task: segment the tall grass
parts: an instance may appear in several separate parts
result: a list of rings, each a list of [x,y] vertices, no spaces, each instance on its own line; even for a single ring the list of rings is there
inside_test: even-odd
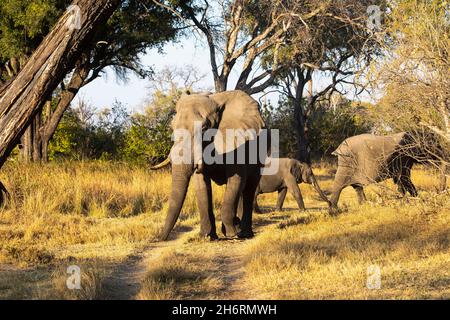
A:
[[[285,203],[286,211],[255,216],[255,222],[265,226],[253,240],[239,244],[227,244],[228,251],[238,250],[237,254],[244,259],[245,277],[242,281],[257,298],[388,298],[449,297],[448,267],[450,263],[449,246],[449,195],[436,193],[437,178],[427,170],[420,168],[413,171],[413,180],[420,191],[417,199],[399,199],[395,187],[389,181],[366,188],[369,203],[359,207],[354,191],[350,188],[343,191],[340,203],[344,213],[337,217],[329,218],[311,185],[300,185],[308,212],[298,214],[294,200],[289,194]],[[71,163],[27,164],[7,163],[0,173],[0,179],[11,193],[11,199],[0,211],[0,297],[90,299],[102,297],[102,278],[108,274],[110,264],[118,263],[155,240],[164,221],[171,184],[170,173],[166,171],[156,172],[123,164],[102,162]],[[188,298],[216,296],[215,292],[223,289],[224,281],[216,276],[223,272],[215,254],[224,247],[220,242],[212,244],[193,238],[179,250],[175,248],[151,268],[138,298]],[[195,231],[199,223],[194,189],[191,185],[177,228]],[[69,292],[65,286],[66,268],[69,263],[88,266],[82,280],[88,284],[81,292]],[[367,265],[380,265],[382,272],[382,289],[378,291],[367,291],[365,284]],[[323,189],[330,190],[333,178],[333,167],[323,166],[314,170]],[[260,205],[268,211],[276,203],[276,193],[259,196]],[[224,187],[213,186],[215,213],[219,216]],[[269,226],[277,217],[283,221]]]
[[[372,200],[362,206],[357,204],[356,194],[351,188],[345,189],[341,198],[341,206],[345,208],[344,213],[336,217],[330,217],[324,212],[293,213],[288,219],[274,226],[246,248],[246,279],[255,292],[260,292],[255,298],[276,299],[393,299],[450,298],[450,197],[449,193],[439,194],[435,191],[439,181],[433,173],[422,168],[414,171],[412,179],[419,189],[419,198],[399,199],[392,182],[386,182],[366,188],[367,197]],[[372,291],[367,287],[368,269],[375,265],[381,271],[381,288]],[[327,179],[321,184],[330,189],[332,181]],[[312,190],[303,187],[307,198],[312,199],[308,195]],[[318,170],[319,175],[326,176],[327,170]]]

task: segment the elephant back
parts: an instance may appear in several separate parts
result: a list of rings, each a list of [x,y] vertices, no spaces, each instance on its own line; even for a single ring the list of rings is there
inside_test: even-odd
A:
[[[403,139],[404,133],[385,136],[379,136],[371,134],[364,134],[351,137],[344,140],[332,154],[338,156],[338,166],[345,168],[350,171],[355,183],[367,184],[383,180],[387,174],[389,161],[398,149],[399,142]]]

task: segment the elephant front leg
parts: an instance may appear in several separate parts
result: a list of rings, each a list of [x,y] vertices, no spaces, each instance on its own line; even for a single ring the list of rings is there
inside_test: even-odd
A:
[[[252,228],[252,217],[253,209],[255,198],[255,194],[257,194],[257,188],[259,181],[259,176],[250,176],[247,180],[244,189],[242,193],[243,205],[243,212],[242,219],[240,225],[241,230],[238,234],[239,238],[250,238],[254,236]]]
[[[366,196],[364,192],[363,186],[359,185],[352,185],[352,186],[356,192],[358,197],[358,203],[361,204],[362,204],[367,201]]]
[[[259,192],[255,193],[253,202],[254,212],[258,214],[262,214],[262,210],[260,208],[258,204],[257,199],[259,193],[257,193]]]
[[[351,176],[351,172],[347,170],[340,167],[338,167],[333,184],[332,191],[332,195],[330,201],[331,203],[330,214],[334,214],[338,213],[338,208],[337,206],[342,190],[349,185],[348,181]]]
[[[212,194],[211,182],[210,179],[199,173],[195,173],[194,177],[196,185],[197,201],[198,208],[200,212],[200,237],[209,237],[212,241],[218,238],[216,231],[215,219],[213,211]]]
[[[242,185],[243,181],[242,177],[236,174],[228,179],[224,197],[223,205],[221,211],[222,227],[222,231],[226,237],[235,237],[239,231],[237,227],[239,226],[235,224],[238,204],[241,193]]]
[[[286,179],[286,181],[287,187],[295,199],[298,205],[299,209],[299,210],[304,211],[305,209],[305,207],[304,202],[302,197],[301,192],[296,181],[293,177],[290,177]]]
[[[276,210],[281,212],[283,205],[287,192],[287,188],[282,188],[278,193],[278,198],[276,206]]]

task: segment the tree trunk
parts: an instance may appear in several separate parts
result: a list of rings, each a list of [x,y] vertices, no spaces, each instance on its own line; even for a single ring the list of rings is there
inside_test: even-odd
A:
[[[84,61],[87,62],[79,66],[75,69],[71,79],[65,90],[62,92],[56,108],[49,116],[43,127],[41,137],[42,159],[44,161],[48,161],[48,149],[49,143],[53,136],[65,112],[75,97],[79,90],[83,85],[89,74],[89,70],[86,63],[89,61]]]
[[[33,162],[40,162],[42,157],[41,148],[41,137],[42,117],[42,113],[40,110],[35,116],[33,122],[33,129],[32,150],[32,155]]]
[[[227,87],[227,80],[226,80],[219,78],[214,80],[216,93],[222,92],[226,91]]]
[[[295,115],[297,134],[297,138],[298,146],[296,158],[300,161],[309,164],[311,164],[309,149],[309,142],[307,134],[307,129],[305,116],[304,116],[303,112],[299,112]],[[297,111],[300,108],[296,108]]]
[[[73,68],[80,55],[87,49],[98,27],[104,24],[121,2],[120,0],[75,0],[72,8],[79,8],[79,10],[73,10],[64,14],[53,29],[33,54],[14,80],[5,87],[0,89],[0,167],[2,166],[26,129],[30,124],[36,114],[67,73]],[[79,25],[70,23],[79,20]]]
[[[31,124],[26,130],[22,138],[21,145],[22,143],[21,152],[21,160],[25,162],[31,162],[32,160],[32,135],[33,129]]]
[[[296,159],[307,164],[311,164],[310,152],[309,151],[309,142],[307,132],[308,130],[306,122],[307,119],[305,109],[302,105],[303,103],[303,91],[307,80],[303,77],[299,77],[297,86],[296,91],[296,95],[294,101],[294,124],[296,129],[297,137],[297,142],[298,146],[297,150]],[[302,70],[297,72],[303,72]]]

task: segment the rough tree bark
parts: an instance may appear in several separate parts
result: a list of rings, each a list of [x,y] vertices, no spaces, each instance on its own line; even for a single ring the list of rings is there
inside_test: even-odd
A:
[[[83,64],[77,67],[74,72],[72,76],[70,81],[63,92],[62,92],[57,105],[54,111],[49,114],[48,112],[48,119],[42,127],[40,138],[41,140],[41,156],[42,161],[48,161],[48,151],[49,143],[53,136],[65,112],[70,105],[76,95],[80,89],[83,85],[89,74],[89,70],[87,66]]]
[[[297,146],[296,159],[306,163],[311,164],[311,159],[309,149],[308,131],[307,124],[308,112],[313,104],[312,93],[312,82],[311,78],[312,72],[307,70],[306,74],[301,67],[296,67],[289,71],[288,70],[288,75],[285,80],[285,93],[292,103],[294,113],[293,114],[293,126],[296,130]],[[309,83],[309,95],[307,105],[304,105],[304,96],[303,94],[305,86]]]
[[[95,33],[97,28],[105,23],[122,1],[118,0],[74,0],[72,8],[76,9],[65,13],[60,19],[53,29],[33,54],[14,80],[0,89],[0,169],[5,162],[7,158],[39,110],[68,72],[73,69],[76,62],[88,45]],[[79,22],[75,29],[70,22]]]

